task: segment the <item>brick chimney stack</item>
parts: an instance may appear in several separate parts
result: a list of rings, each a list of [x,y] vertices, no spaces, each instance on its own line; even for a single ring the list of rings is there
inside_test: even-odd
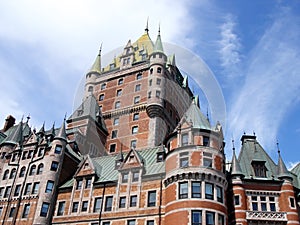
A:
[[[5,123],[3,129],[0,131],[5,132],[15,124],[15,119],[12,115],[8,115],[5,121]]]

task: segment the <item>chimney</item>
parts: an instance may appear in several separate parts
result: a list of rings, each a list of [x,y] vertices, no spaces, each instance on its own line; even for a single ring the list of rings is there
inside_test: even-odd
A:
[[[15,124],[15,119],[12,115],[8,115],[5,121],[5,123],[3,129],[0,131],[5,132]]]

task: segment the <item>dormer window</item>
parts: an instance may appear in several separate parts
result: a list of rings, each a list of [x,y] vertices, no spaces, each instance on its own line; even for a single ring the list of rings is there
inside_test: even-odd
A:
[[[183,146],[189,145],[188,144],[188,134],[186,133],[181,135],[182,143],[181,141],[182,145]]]
[[[157,162],[162,162],[164,159],[164,153],[163,152],[159,152],[158,154],[157,152]]]
[[[124,173],[122,175],[122,183],[127,183],[128,181],[128,174],[129,176],[128,172]]]
[[[260,177],[264,178],[266,177],[266,173],[267,169],[265,165],[265,162],[261,161],[260,162],[258,161],[254,161],[253,163],[252,161],[252,165],[254,172],[254,173],[256,177]]]
[[[209,146],[209,141],[210,143],[209,137],[205,136],[203,136],[203,146]]]

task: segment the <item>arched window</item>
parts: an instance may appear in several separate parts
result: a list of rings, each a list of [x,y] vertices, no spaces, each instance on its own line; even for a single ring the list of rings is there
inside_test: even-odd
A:
[[[39,165],[37,170],[37,174],[42,174],[44,166],[42,163],[40,164]]]
[[[162,71],[161,67],[158,67],[157,69],[157,73],[161,73],[161,69]]]
[[[93,86],[89,86],[88,88],[88,92],[93,92]]]
[[[9,179],[11,179],[15,177],[16,173],[16,169],[15,168],[13,169],[12,170],[10,174]]]
[[[4,172],[3,179],[4,180],[6,180],[7,179],[9,174],[9,170],[7,170]]]
[[[21,168],[20,172],[19,177],[24,177],[25,176],[25,172],[26,168],[25,166]]]
[[[36,170],[36,165],[33,165],[30,170],[29,175],[30,176],[35,174]]]

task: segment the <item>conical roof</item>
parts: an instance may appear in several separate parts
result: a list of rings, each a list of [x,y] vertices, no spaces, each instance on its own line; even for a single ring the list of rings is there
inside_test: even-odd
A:
[[[55,136],[55,139],[60,139],[66,141],[67,141],[67,138],[65,124],[65,120],[64,120],[62,125],[59,130],[58,134]]]
[[[155,43],[153,52],[157,52],[164,53],[162,42],[161,40],[160,29],[159,30],[158,35]]]
[[[42,126],[37,134],[44,134],[45,132],[45,121]]]
[[[101,48],[102,48],[101,46],[98,54],[96,58],[94,63],[88,73],[88,74],[92,73],[96,73],[101,74]]]
[[[241,169],[240,165],[237,159],[235,152],[235,149],[233,152],[232,162],[231,169],[231,174],[232,176],[236,176],[239,175],[239,176],[243,175],[243,173]]]
[[[2,143],[19,144],[21,144],[23,140],[23,123],[22,121],[15,127],[9,128],[12,129],[12,130],[4,140]]]
[[[280,153],[279,151],[279,156],[277,168],[277,174],[278,178],[288,178],[292,179],[292,177],[285,164],[280,154]]]

